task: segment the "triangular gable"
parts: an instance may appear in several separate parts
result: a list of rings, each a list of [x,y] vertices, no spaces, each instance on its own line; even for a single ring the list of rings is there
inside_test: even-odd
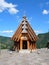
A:
[[[19,40],[22,35],[22,31],[23,33],[27,32],[27,34],[31,41],[37,41],[37,37],[34,31],[31,27],[25,16],[24,16],[22,21],[14,34],[12,38],[12,40],[17,41]]]

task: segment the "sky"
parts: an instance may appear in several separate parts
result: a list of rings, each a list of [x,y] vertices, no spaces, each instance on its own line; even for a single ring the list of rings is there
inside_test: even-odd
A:
[[[19,25],[22,20],[22,17],[25,15],[26,16],[28,21],[35,32],[36,34],[45,33],[49,31],[49,0],[0,0],[0,36],[12,37],[14,33],[17,29]]]

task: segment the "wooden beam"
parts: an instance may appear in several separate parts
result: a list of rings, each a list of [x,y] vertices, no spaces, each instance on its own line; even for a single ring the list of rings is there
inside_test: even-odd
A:
[[[30,49],[30,44],[28,39],[27,44],[27,48]]]
[[[22,40],[20,40],[20,50],[22,50]]]
[[[30,30],[32,34],[34,39],[37,40],[37,37],[35,33],[27,21],[28,25],[28,30]]]

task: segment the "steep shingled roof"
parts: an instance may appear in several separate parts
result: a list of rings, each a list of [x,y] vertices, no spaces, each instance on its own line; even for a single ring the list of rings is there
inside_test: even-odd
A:
[[[37,41],[37,37],[34,31],[31,27],[29,23],[26,18],[26,16],[24,16],[23,19],[18,27],[18,28],[14,34],[12,38],[12,40],[17,41],[19,41],[23,33],[26,34],[27,34],[28,38],[32,41]]]

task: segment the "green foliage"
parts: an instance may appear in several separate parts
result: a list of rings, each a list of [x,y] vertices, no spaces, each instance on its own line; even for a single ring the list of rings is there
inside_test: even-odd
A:
[[[37,48],[45,48],[47,43],[49,40],[49,31],[48,33],[40,34],[38,36],[39,40],[38,38],[36,45],[37,45]]]
[[[12,47],[13,43],[13,42],[10,37],[6,37],[0,36],[0,45],[1,49],[10,49]]]

